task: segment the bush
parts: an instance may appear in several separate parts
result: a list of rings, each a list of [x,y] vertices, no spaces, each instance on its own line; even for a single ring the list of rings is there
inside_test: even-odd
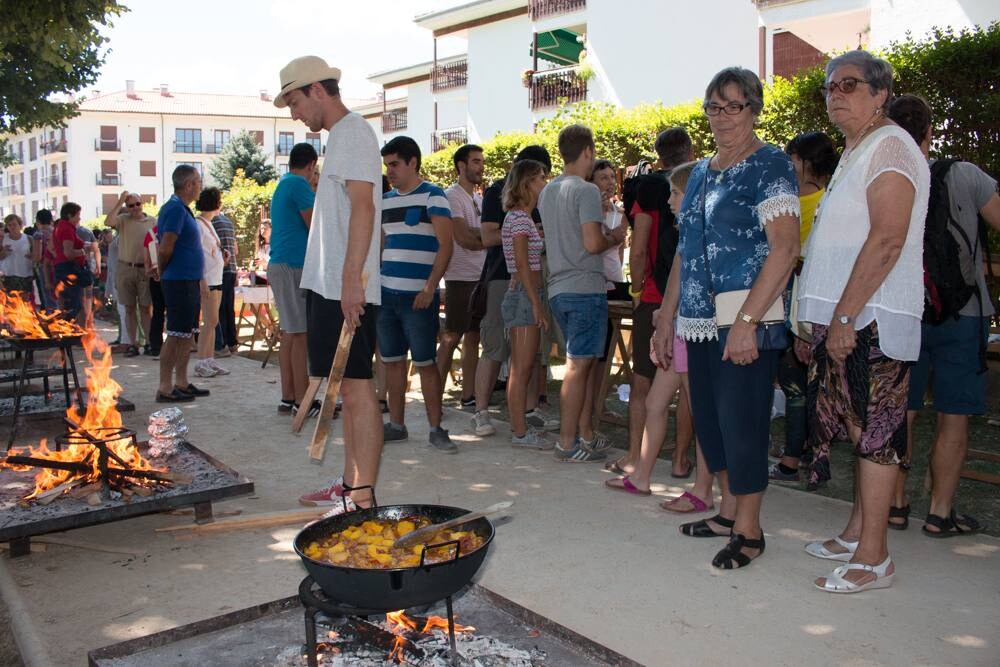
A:
[[[222,211],[234,222],[238,250],[237,255],[241,266],[245,267],[252,263],[262,211],[268,211],[278,181],[273,180],[262,185],[244,175],[242,169],[236,169],[230,188],[222,193]]]

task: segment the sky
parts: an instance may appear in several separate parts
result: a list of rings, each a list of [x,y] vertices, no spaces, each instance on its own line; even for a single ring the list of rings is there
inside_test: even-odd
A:
[[[346,99],[372,98],[381,88],[366,80],[372,73],[432,60],[432,33],[413,24],[414,16],[465,3],[469,0],[239,0],[121,0],[131,11],[114,20],[112,28],[105,30],[108,54],[94,89],[106,92],[125,89],[125,80],[135,80],[137,89],[148,90],[165,83],[174,91],[257,95],[263,88],[274,94],[279,90],[279,71],[289,60],[302,55],[317,55],[342,70],[341,93]],[[464,50],[461,42],[439,39],[439,57]]]

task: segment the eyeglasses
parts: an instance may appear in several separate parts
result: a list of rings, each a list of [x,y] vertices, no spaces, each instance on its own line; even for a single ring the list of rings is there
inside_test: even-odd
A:
[[[859,84],[864,83],[869,83],[867,80],[859,79],[855,77],[845,77],[838,82],[831,80],[826,84],[821,86],[821,90],[825,96],[829,96],[834,90],[839,90],[845,94],[850,94],[854,92]]]
[[[138,202],[134,203],[126,204],[127,209],[128,208],[139,208],[143,205],[142,204],[141,202]]]
[[[742,112],[743,109],[751,106],[747,103],[742,103],[732,102],[722,106],[712,103],[707,103],[703,105],[703,110],[705,114],[711,117],[717,116],[722,112],[730,116],[735,116]]]

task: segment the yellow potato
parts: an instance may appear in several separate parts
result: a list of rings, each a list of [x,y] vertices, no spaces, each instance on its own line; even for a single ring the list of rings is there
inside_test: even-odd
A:
[[[330,550],[331,553],[338,553],[346,551],[346,546],[341,542],[337,542]]]
[[[397,523],[396,531],[400,537],[408,534],[414,531],[415,527],[414,523],[404,520]]]
[[[341,552],[334,554],[330,557],[331,562],[338,563],[346,562],[350,555],[346,552]]]

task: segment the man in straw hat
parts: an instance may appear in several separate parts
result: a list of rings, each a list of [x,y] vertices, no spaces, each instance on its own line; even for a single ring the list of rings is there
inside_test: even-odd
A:
[[[383,445],[381,417],[374,389],[372,366],[376,340],[376,307],[380,303],[379,238],[375,233],[381,209],[381,157],[376,137],[368,122],[345,106],[338,91],[341,72],[317,56],[304,56],[291,61],[280,72],[281,89],[274,102],[277,108],[289,107],[293,119],[302,121],[314,133],[326,128],[329,134],[323,167],[316,193],[300,287],[307,290],[307,344],[310,376],[328,376],[342,326],[345,321],[356,330],[341,386],[344,421],[345,461],[343,475],[322,488],[299,497],[303,505],[331,505],[330,515],[372,505],[372,490],[364,487],[375,484]],[[367,288],[362,285],[363,273],[368,275]]]

